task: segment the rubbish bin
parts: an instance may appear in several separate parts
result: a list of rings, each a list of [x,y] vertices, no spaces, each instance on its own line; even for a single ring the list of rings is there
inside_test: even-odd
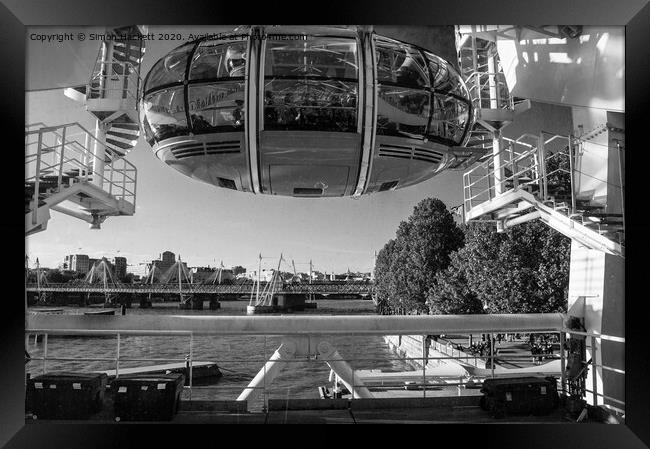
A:
[[[27,379],[26,400],[26,412],[31,412],[35,418],[60,419],[86,419],[91,415],[101,411],[103,404],[104,394],[107,382],[107,375],[102,373],[80,373],[63,372],[59,373],[49,373]]]
[[[114,416],[116,421],[170,421],[177,412],[180,402],[180,395],[182,391],[185,379],[185,375],[178,373],[161,375],[136,375],[120,377],[112,381],[111,386],[114,402]]]

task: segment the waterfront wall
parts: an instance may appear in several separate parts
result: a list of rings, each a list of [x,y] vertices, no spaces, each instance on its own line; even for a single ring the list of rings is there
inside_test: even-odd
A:
[[[486,368],[486,364],[484,360],[477,359],[474,355],[453,348],[450,343],[443,339],[434,340],[431,336],[425,337],[421,335],[391,335],[383,337],[390,349],[401,357],[418,359],[407,361],[415,368],[422,368],[423,357],[424,359],[425,368],[434,368],[454,363],[450,360],[430,359],[433,357],[440,357],[449,356],[458,358],[467,363],[480,368]],[[423,340],[424,342],[424,352],[423,349]]]

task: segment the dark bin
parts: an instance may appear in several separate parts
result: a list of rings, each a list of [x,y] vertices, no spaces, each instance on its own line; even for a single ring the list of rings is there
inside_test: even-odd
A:
[[[91,415],[101,411],[103,407],[104,394],[108,378],[106,374],[90,373],[74,373],[63,372],[59,373],[50,373],[27,379],[26,400],[26,412],[31,412],[35,418],[62,419],[86,419]]]
[[[161,375],[136,375],[120,377],[110,382],[114,401],[114,415],[116,421],[170,421],[176,413],[180,403],[180,395],[182,391],[185,379],[185,375],[178,373]]]
[[[545,377],[497,378],[484,380],[481,390],[484,394],[480,403],[482,408],[489,411],[493,417],[500,418],[507,414],[542,415],[548,414],[559,405],[559,397],[557,391],[556,380],[553,376]]]

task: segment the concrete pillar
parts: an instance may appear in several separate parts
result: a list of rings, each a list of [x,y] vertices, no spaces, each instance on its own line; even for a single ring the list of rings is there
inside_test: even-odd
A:
[[[322,341],[316,346],[320,357],[326,360],[327,365],[337,374],[339,379],[353,395],[353,398],[372,398],[374,397],[348,363],[341,356],[335,348],[328,341]]]
[[[291,342],[284,341],[280,346],[273,354],[263,367],[249,384],[242,392],[237,399],[237,401],[248,401],[249,403],[255,401],[263,391],[266,386],[271,384],[285,366],[285,363],[278,361],[294,358],[296,351],[296,346]]]

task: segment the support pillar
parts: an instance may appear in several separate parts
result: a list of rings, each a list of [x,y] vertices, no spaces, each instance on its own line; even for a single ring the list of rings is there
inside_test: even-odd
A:
[[[263,367],[249,384],[242,392],[237,399],[237,401],[248,401],[249,403],[255,401],[263,391],[266,386],[271,384],[281,371],[285,365],[281,360],[294,359],[296,352],[296,345],[292,342],[288,341],[284,341],[273,354]]]
[[[104,177],[105,153],[106,131],[105,133],[104,125],[97,119],[95,129],[95,139],[93,142],[93,174],[91,183],[102,189],[103,189]]]
[[[212,310],[216,310],[221,308],[221,305],[219,300],[218,297],[214,297],[209,300],[209,309]]]
[[[493,153],[494,175],[494,182],[495,196],[500,195],[504,190],[504,170],[502,166],[503,162],[502,157],[502,142],[501,129],[494,130],[493,147]]]
[[[348,363],[341,356],[334,346],[327,341],[322,341],[316,346],[320,357],[326,359],[326,363],[337,375],[339,379],[353,395],[353,398],[372,398],[374,397]]]

